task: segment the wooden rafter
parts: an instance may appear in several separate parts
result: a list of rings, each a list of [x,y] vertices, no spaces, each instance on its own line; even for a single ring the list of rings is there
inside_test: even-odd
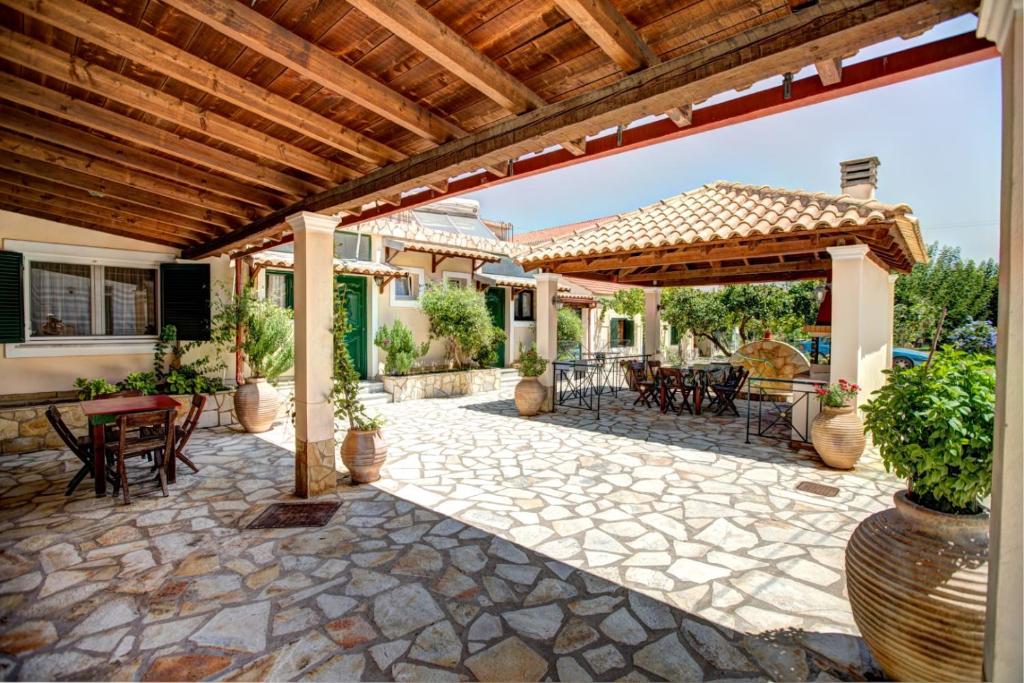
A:
[[[404,158],[403,154],[364,135],[332,121],[189,53],[76,0],[5,0],[5,4],[25,15],[59,28],[87,41],[255,114],[339,150],[374,163],[384,163]]]
[[[458,127],[330,54],[322,48],[283,28],[254,10],[233,0],[164,0],[170,5],[262,55],[289,68],[328,89],[429,140],[441,142],[464,134]]]
[[[815,67],[823,85],[827,86],[836,84],[840,82],[842,78],[842,58],[834,58],[815,62]]]

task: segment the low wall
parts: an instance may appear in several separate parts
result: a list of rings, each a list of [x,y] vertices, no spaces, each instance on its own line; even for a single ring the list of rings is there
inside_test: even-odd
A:
[[[480,369],[401,376],[383,376],[384,391],[391,395],[393,401],[398,402],[428,398],[442,398],[466,395],[499,390],[501,382],[501,370],[497,368]]]
[[[53,431],[45,414],[49,404],[34,405],[0,409],[0,454],[22,453],[51,448],[65,448],[59,436]],[[233,411],[233,389],[208,396],[206,405],[198,423],[197,428],[233,425],[237,423]],[[65,422],[75,435],[86,435],[88,431],[85,417],[78,401],[56,404]],[[191,403],[191,395],[174,395],[180,404],[179,421],[186,415]]]

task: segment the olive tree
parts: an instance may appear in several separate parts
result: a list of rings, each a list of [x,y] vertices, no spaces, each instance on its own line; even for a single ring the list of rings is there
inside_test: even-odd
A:
[[[446,282],[429,285],[420,297],[421,309],[429,320],[431,338],[444,340],[447,360],[456,367],[463,367],[482,350],[493,345],[495,332],[483,293]]]

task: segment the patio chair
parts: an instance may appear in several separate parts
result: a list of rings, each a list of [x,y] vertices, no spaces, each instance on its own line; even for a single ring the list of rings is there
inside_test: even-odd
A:
[[[63,420],[61,413],[55,405],[50,405],[46,412],[46,416],[51,426],[67,447],[82,463],[81,467],[69,483],[65,492],[65,496],[70,496],[85,478],[94,476],[92,458],[92,442],[89,436],[76,437]]]
[[[631,362],[627,365],[627,371],[630,379],[629,384],[638,392],[638,396],[633,405],[641,403],[646,407],[650,408],[652,400],[657,402],[656,387],[656,383],[646,378],[646,370],[643,362],[639,361]]]
[[[183,452],[195,429],[207,401],[207,396],[200,394],[195,394],[192,398],[189,411],[183,423],[175,426],[175,440],[174,451],[175,457],[186,465],[194,472],[198,472],[198,468]]]
[[[666,399],[662,407],[662,413],[672,409],[680,416],[685,409],[693,415],[693,409],[690,403],[690,396],[695,392],[697,380],[692,371],[685,371],[679,368],[660,368],[660,380],[663,384]],[[677,406],[676,400],[680,401]]]
[[[653,381],[658,382],[659,369],[661,368],[661,361],[657,360],[648,360],[647,363],[647,373],[649,378]]]
[[[118,479],[115,485],[115,496],[121,488],[125,504],[130,504],[130,499],[126,463],[127,458],[153,456],[157,477],[164,497],[168,495],[166,472],[164,465],[165,457],[173,457],[174,451],[176,410],[169,409],[121,415],[117,420],[119,436],[115,453]]]
[[[741,366],[731,367],[726,378],[723,382],[710,384],[712,399],[708,406],[709,410],[714,410],[716,416],[722,415],[726,410],[730,410],[738,418],[739,413],[735,403],[735,399],[749,375],[749,371]]]

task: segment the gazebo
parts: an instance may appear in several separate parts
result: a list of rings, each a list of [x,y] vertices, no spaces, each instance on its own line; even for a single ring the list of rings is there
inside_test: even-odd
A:
[[[544,270],[537,287],[556,287],[561,274],[645,287],[645,350],[654,356],[660,352],[660,287],[820,279],[831,279],[832,359],[831,380],[847,379],[863,386],[862,400],[885,381],[881,370],[891,366],[893,315],[892,295],[896,275],[927,259],[918,224],[907,204],[885,204],[874,198],[879,161],[874,157],[841,163],[843,194],[833,195],[718,181],[621,215],[614,219],[535,246],[520,257],[524,267]],[[553,361],[556,353],[554,292],[538,291],[537,338],[539,352]]]

